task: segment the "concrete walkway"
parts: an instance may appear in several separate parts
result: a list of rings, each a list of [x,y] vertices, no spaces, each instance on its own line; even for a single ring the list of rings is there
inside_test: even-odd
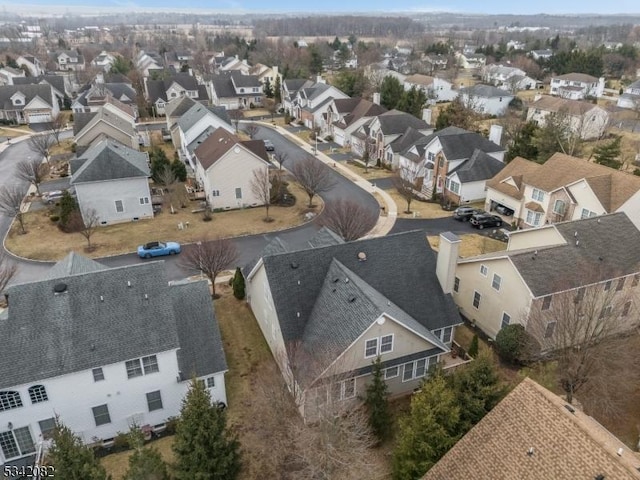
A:
[[[397,216],[397,206],[394,200],[383,190],[379,188],[366,179],[353,172],[346,166],[334,160],[321,151],[314,152],[314,147],[288,131],[285,128],[266,122],[255,121],[256,124],[276,130],[280,134],[284,136],[300,146],[304,150],[350,180],[355,184],[367,192],[372,194],[376,193],[381,197],[385,205],[386,216],[380,215],[375,225],[372,229],[364,238],[369,238],[387,235],[394,226]]]

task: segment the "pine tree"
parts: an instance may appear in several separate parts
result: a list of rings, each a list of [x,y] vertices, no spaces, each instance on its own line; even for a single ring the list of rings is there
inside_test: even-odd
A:
[[[171,170],[176,179],[181,182],[185,182],[187,178],[187,172],[186,168],[185,163],[179,160],[174,160],[171,164]]]
[[[154,147],[149,151],[149,155],[151,166],[151,176],[155,183],[161,183],[161,176],[166,168],[171,166],[171,163],[168,158],[164,150],[163,150],[158,147]]]
[[[134,450],[133,454],[129,457],[129,467],[124,477],[124,480],[168,480],[168,475],[167,466],[163,460],[159,451],[151,447],[144,448],[144,434],[138,426],[134,425],[131,429],[128,436],[129,443]]]
[[[239,267],[237,267],[232,282],[233,293],[236,298],[241,300],[245,298],[245,283],[244,278]]]
[[[194,379],[191,384],[183,403],[173,446],[173,450],[175,454],[174,475],[177,480],[205,479],[210,480],[232,480],[236,478],[240,469],[240,446],[236,436],[227,429],[225,412],[212,404],[211,396],[202,383]]]
[[[472,341],[468,351],[469,356],[474,357],[474,358],[477,356],[479,348],[479,341],[478,336],[479,335],[475,334],[472,339]]]
[[[619,170],[623,163],[617,160],[621,152],[621,136],[617,136],[610,142],[596,146],[593,150],[593,154],[596,163]]]
[[[106,480],[111,478],[96,458],[92,449],[84,444],[81,439],[77,436],[66,426],[57,419],[55,428],[53,432],[53,443],[48,453],[49,464],[55,469],[56,477],[62,478],[66,480]]]
[[[387,76],[382,81],[380,87],[381,101],[381,105],[390,110],[396,108],[402,97],[404,92],[404,88],[397,78],[392,76]]]
[[[527,122],[514,136],[513,141],[509,147],[506,156],[506,162],[510,162],[514,158],[519,156],[531,160],[535,160],[538,156],[538,150],[534,143],[534,138],[539,127],[533,122]]]
[[[400,421],[400,430],[396,447],[393,456],[393,479],[398,480],[413,480],[421,477],[454,445],[458,438],[457,434],[460,416],[460,407],[457,403],[455,394],[448,384],[442,372],[436,372],[429,380],[424,383],[420,391],[412,397],[410,413]]]
[[[385,440],[389,437],[391,430],[391,414],[389,409],[388,398],[389,394],[387,385],[383,377],[383,371],[380,358],[378,356],[373,363],[372,378],[371,382],[367,385],[365,403],[369,412],[369,423],[373,432],[381,442]]]
[[[422,110],[427,101],[427,97],[423,90],[415,87],[415,85],[409,90],[404,92],[400,100],[397,105],[397,109],[410,114],[418,118],[422,118]]]
[[[274,99],[276,103],[276,104],[280,104],[282,102],[281,93],[281,85],[280,76],[278,75],[275,80],[274,89]]]
[[[264,86],[264,94],[266,98],[273,98],[274,96],[273,87],[269,79],[267,77],[267,79]]]

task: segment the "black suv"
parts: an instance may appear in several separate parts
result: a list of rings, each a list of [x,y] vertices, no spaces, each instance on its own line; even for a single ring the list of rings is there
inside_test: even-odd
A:
[[[483,210],[470,207],[458,207],[453,213],[453,218],[459,221],[468,221],[474,215],[484,213]]]
[[[479,229],[483,229],[487,227],[500,227],[502,224],[502,218],[496,215],[493,215],[485,212],[478,214],[472,216],[470,220],[471,225]]]

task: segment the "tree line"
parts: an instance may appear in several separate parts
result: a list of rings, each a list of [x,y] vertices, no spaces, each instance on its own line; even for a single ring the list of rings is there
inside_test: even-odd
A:
[[[264,35],[269,36],[291,36],[295,35],[304,36],[347,36],[351,35],[362,36],[398,36],[405,37],[420,34],[424,31],[424,26],[409,18],[403,17],[348,16],[316,16],[312,17],[290,18],[275,18],[256,20],[254,25],[256,36]]]

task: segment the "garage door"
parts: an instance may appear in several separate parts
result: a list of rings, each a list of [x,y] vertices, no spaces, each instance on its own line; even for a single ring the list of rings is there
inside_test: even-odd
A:
[[[48,113],[30,113],[28,116],[28,123],[43,123],[51,121],[51,115]]]

